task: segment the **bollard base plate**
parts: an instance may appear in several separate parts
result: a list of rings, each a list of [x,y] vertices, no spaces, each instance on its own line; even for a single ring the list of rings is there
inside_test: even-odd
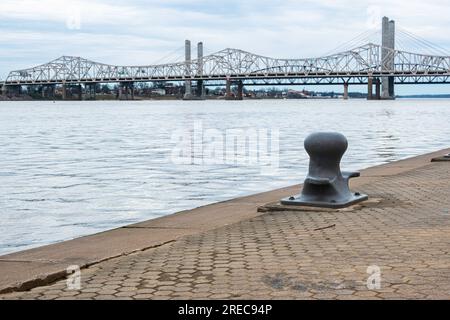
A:
[[[362,194],[358,194],[353,196],[352,198],[344,202],[338,202],[310,201],[306,201],[301,198],[301,196],[294,197],[294,199],[290,198],[286,198],[281,200],[281,205],[292,206],[311,207],[320,208],[324,208],[339,209],[348,207],[367,200],[370,198],[366,195]]]
[[[430,161],[433,162],[445,162],[450,161],[450,154],[440,157],[434,158]]]

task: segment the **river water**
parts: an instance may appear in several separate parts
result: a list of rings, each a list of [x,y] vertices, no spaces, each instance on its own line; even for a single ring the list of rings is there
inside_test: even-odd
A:
[[[349,149],[344,158],[342,167],[347,170],[359,169],[449,147],[450,137],[450,100],[405,100],[394,101],[326,100],[193,101],[75,102],[0,102],[0,254],[9,253],[111,229],[211,203],[291,185],[301,183],[307,170],[308,157],[303,149],[303,141],[307,134],[316,131],[338,131],[346,135],[349,141]],[[257,157],[255,161],[220,161],[228,158],[220,153],[220,142],[214,154],[198,150],[198,131],[201,138],[224,135],[224,147],[229,136],[256,133],[258,137],[267,136],[269,148],[267,162]],[[177,157],[187,146],[193,146],[189,159]],[[248,149],[261,149],[260,143]],[[183,140],[188,135],[192,140]]]

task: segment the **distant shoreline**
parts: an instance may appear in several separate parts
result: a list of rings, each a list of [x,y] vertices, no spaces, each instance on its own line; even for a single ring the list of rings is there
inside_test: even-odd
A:
[[[3,101],[181,101],[184,99],[174,96],[146,97],[136,96],[134,100],[128,100],[124,99],[120,100],[115,98],[112,96],[97,96],[96,100],[90,99],[85,99],[81,100],[75,99],[71,99],[63,100],[59,98],[53,99],[36,99],[27,95],[10,97],[0,95],[0,102]],[[257,98],[255,97],[249,97],[243,99],[245,100],[342,100],[341,96],[332,97],[326,96],[313,96],[315,97],[299,98],[264,97]],[[450,94],[426,94],[422,95],[401,95],[395,97],[398,99],[450,99]],[[225,100],[225,97],[210,96],[205,99],[210,101],[214,100],[221,101]],[[355,96],[349,96],[350,100],[362,100],[367,99],[361,95]]]

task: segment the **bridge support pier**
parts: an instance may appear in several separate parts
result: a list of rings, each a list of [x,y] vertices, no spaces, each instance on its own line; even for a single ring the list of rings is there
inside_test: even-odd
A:
[[[370,77],[368,79],[368,91],[367,100],[372,100],[373,98],[373,79],[374,78]]]
[[[97,85],[98,84],[94,83],[92,85],[91,83],[90,95],[90,99],[95,100],[96,100],[96,97]]]
[[[128,100],[131,94],[131,100],[134,100],[135,96],[134,87],[134,83],[132,82],[127,82],[123,83],[119,83],[118,87],[118,91],[117,96],[118,100]]]
[[[198,76],[202,77],[203,75],[203,57],[204,59],[203,50],[203,43],[199,42],[197,46],[197,54],[198,68],[197,72]],[[204,81],[202,80],[198,80],[197,83],[196,93],[197,99],[204,100],[205,98],[205,90]]]
[[[381,100],[381,82],[380,78],[375,78],[369,77],[368,80],[368,95],[367,99],[370,100]],[[373,93],[373,86],[375,83],[375,96]]]
[[[55,93],[54,85],[44,85],[40,88],[41,90],[41,97],[44,99],[54,99],[54,91]]]
[[[85,89],[85,98],[89,100],[96,100],[96,87],[97,87],[96,83],[92,83],[90,84],[86,84]]]
[[[202,80],[198,80],[197,83],[197,97],[202,100],[205,99],[205,92],[204,81]]]
[[[6,96],[7,92],[7,87],[6,85],[2,85],[1,90],[1,94],[2,96]]]
[[[83,100],[83,86],[80,84],[78,85],[77,86],[78,100]]]
[[[185,82],[185,89],[184,100],[192,100],[193,95],[192,94],[192,84],[190,80],[189,80]]]
[[[92,92],[91,94],[92,89],[91,84],[85,84],[84,99],[86,100],[90,100],[91,98]]]
[[[122,96],[123,94],[122,89],[122,85],[123,84],[119,83],[117,91],[117,98],[118,100],[122,100]]]
[[[391,99],[395,99],[395,78],[391,76],[391,77],[387,78],[389,79],[388,82],[389,88],[388,90],[389,94],[389,98]]]
[[[381,98],[381,82],[379,78],[376,78],[375,82],[376,90],[376,96],[375,96],[377,100],[380,100]]]
[[[349,98],[349,85],[347,81],[345,84],[344,82],[344,91],[343,98],[344,100],[348,100]]]
[[[51,85],[50,87],[50,91],[52,100],[55,100],[55,97],[56,85]]]
[[[232,98],[231,85],[231,81],[232,80],[228,79],[226,81],[226,93],[225,97],[227,100],[231,100]]]
[[[62,93],[62,100],[66,100],[67,98],[67,88],[65,84],[63,84],[61,89]]]
[[[244,89],[243,81],[241,80],[239,80],[237,84],[237,95],[236,99],[239,100],[243,100],[243,87]]]

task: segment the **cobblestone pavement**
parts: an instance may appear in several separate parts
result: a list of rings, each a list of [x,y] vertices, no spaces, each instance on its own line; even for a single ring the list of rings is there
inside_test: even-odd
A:
[[[271,212],[255,218],[225,227],[184,238],[157,248],[103,262],[82,271],[82,289],[77,291],[67,290],[66,281],[61,281],[49,286],[36,288],[31,291],[2,295],[3,299],[234,299],[450,299],[450,165],[446,163],[433,163],[422,168],[386,178],[363,186],[359,190],[381,201],[368,203],[360,210],[337,212]],[[367,286],[368,277],[375,282],[376,274],[372,275],[367,272],[380,269],[381,288],[369,290]]]

